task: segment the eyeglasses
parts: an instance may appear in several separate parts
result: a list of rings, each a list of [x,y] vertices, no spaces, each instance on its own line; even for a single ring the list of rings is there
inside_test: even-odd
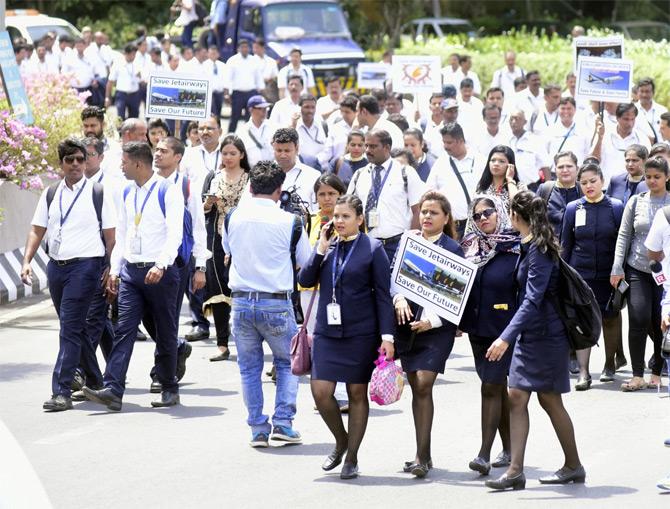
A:
[[[87,157],[97,157],[99,154],[96,152],[88,152],[87,150]]]
[[[204,131],[213,131],[217,129],[217,128],[212,127],[208,126],[200,126],[196,129],[201,132]]]
[[[74,155],[68,155],[63,157],[63,161],[68,164],[71,164],[76,161],[78,163],[84,163],[86,159],[84,156]]]
[[[474,213],[472,217],[475,222],[478,222],[483,218],[487,219],[497,211],[493,208],[488,208],[478,213]]]

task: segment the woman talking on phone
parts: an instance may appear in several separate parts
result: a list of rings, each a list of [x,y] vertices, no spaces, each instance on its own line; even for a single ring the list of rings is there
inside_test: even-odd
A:
[[[526,186],[519,181],[518,171],[515,166],[515,157],[514,153],[510,147],[503,145],[496,145],[489,153],[488,160],[476,189],[477,194],[493,195],[502,201],[505,208],[508,209],[511,200],[519,191],[526,190]]]
[[[357,196],[345,195],[337,199],[331,221],[322,227],[316,248],[306,265],[301,269],[298,280],[303,287],[319,286],[319,298],[312,352],[311,390],[319,412],[335,439],[335,448],[322,465],[323,470],[330,471],[345,460],[339,478],[350,479],[358,476],[358,451],[366,429],[369,411],[368,386],[379,347],[388,360],[393,358],[394,311],[390,293],[390,265],[382,244],[364,233],[363,204]],[[334,396],[337,381],[346,383],[349,400],[348,430],[345,429],[338,404]],[[337,238],[332,234],[337,230]]]

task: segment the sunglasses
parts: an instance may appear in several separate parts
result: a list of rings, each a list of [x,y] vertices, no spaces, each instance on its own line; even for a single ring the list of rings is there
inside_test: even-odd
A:
[[[76,155],[68,155],[63,157],[63,161],[68,164],[71,164],[76,161],[78,163],[84,163],[86,159],[84,156]]]
[[[473,218],[475,222],[478,222],[483,218],[487,219],[497,211],[493,208],[487,208],[481,212],[473,214]]]

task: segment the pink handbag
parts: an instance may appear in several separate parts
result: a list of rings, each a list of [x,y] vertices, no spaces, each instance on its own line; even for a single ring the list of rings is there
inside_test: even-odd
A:
[[[315,298],[318,290],[314,290],[306,313],[304,316],[303,322],[297,334],[292,337],[290,350],[291,360],[291,373],[297,376],[305,375],[311,373],[311,353],[312,339],[307,330],[307,325]]]
[[[385,355],[381,353],[375,363],[376,367],[372,374],[369,391],[371,400],[380,405],[389,405],[399,400],[402,394],[404,383],[402,368],[393,361],[386,360]]]

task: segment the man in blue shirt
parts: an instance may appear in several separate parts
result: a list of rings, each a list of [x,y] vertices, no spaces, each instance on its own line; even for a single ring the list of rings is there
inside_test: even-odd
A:
[[[223,250],[231,257],[229,283],[232,293],[232,333],[237,349],[244,401],[248,411],[247,421],[252,431],[251,447],[267,447],[271,430],[273,440],[301,443],[301,435],[292,428],[298,388],[298,378],[291,373],[290,358],[290,343],[297,330],[291,297],[294,286],[294,262],[300,267],[307,262],[311,252],[308,240],[298,217],[280,209],[277,204],[285,177],[284,171],[274,162],[262,161],[255,165],[250,174],[250,189],[253,196],[228,214],[222,234]],[[271,428],[268,416],[263,414],[263,391],[261,379],[263,368],[263,339],[267,342],[272,352],[276,371],[276,387],[275,408]]]

